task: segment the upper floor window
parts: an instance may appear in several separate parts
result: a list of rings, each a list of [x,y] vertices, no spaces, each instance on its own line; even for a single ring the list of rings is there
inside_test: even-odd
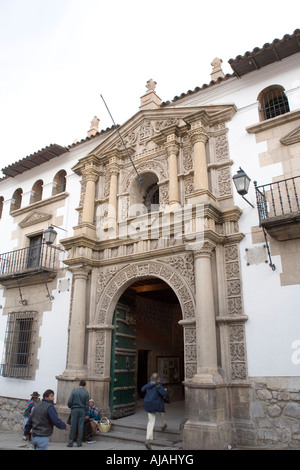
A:
[[[23,191],[21,188],[18,188],[14,193],[11,202],[11,212],[17,210],[21,208]]]
[[[130,190],[130,202],[128,214],[129,217],[134,217],[151,212],[159,210],[159,193],[158,178],[156,174],[149,171],[142,174],[142,179],[143,183],[142,187],[137,177],[134,179],[131,185]]]
[[[55,176],[53,182],[52,196],[54,196],[61,193],[66,191],[66,171],[64,170],[60,170]]]
[[[290,111],[288,100],[285,94],[284,88],[279,85],[273,85],[266,88],[258,95],[259,109],[260,121],[270,119],[275,117],[286,113]]]
[[[41,180],[37,180],[39,181],[36,181],[32,188],[32,190],[30,200],[30,204],[32,204],[41,200],[42,199],[43,189],[43,181]]]

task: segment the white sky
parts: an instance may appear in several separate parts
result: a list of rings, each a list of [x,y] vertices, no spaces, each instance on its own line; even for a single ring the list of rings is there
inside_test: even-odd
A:
[[[68,0],[0,0],[0,168],[7,166],[51,144],[70,145],[76,139],[86,138],[91,119],[96,115],[100,118],[99,130],[111,127],[112,122],[99,95],[103,95],[116,123],[122,124],[139,110],[140,98],[146,91],[146,82],[151,78],[157,82],[156,92],[163,101],[172,100],[175,96],[194,88],[210,82],[211,62],[216,57],[223,59],[223,73],[232,73],[228,60],[287,34],[292,34],[299,26],[300,0],[253,0],[245,2],[238,0]]]

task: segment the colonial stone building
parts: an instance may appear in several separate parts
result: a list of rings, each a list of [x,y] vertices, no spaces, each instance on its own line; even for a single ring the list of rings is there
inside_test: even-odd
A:
[[[185,400],[185,413],[182,417],[184,449],[223,449],[229,444],[240,446],[277,446],[296,447],[300,441],[299,318],[300,158],[299,29],[292,34],[230,61],[234,73],[224,76],[221,60],[214,59],[210,83],[165,103],[159,98],[154,80],[149,80],[138,111],[124,125],[98,132],[99,119],[94,117],[87,138],[65,149],[55,144],[3,169],[5,176],[0,182],[2,248],[0,257],[2,361],[0,383],[3,397],[24,399],[35,389],[55,387],[60,414],[68,413],[65,402],[80,378],[86,379],[89,391],[104,412],[117,418],[135,412],[141,387],[157,369],[175,401]],[[238,196],[233,184],[233,176],[241,166],[256,183]],[[43,243],[43,233],[50,226],[57,230],[61,245]]]

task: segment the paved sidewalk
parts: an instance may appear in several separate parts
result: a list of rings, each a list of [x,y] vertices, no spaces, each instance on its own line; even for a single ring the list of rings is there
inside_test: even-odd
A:
[[[112,436],[95,436],[95,442],[90,444],[85,443],[78,449],[75,443],[72,449],[67,446],[69,431],[59,431],[55,434],[61,437],[61,442],[49,442],[48,450],[67,450],[73,452],[85,450],[91,450],[116,451],[120,450],[135,451],[146,450],[144,442],[138,443],[134,438],[133,441],[116,439]],[[33,450],[32,445],[27,441],[23,441],[23,436],[22,432],[15,433],[11,432],[0,431],[0,450]],[[173,403],[166,408],[166,418],[168,425],[168,429],[178,430],[179,426],[184,414],[184,401]],[[147,415],[143,408],[139,407],[134,415],[128,416],[115,421],[127,425],[144,426],[146,435]],[[178,448],[160,445],[158,447],[155,443],[151,445],[153,451],[174,450],[178,450]],[[157,426],[159,426],[159,420],[157,417]]]
[[[141,450],[145,450],[145,445],[141,444],[126,442],[118,442],[110,441],[106,439],[101,439],[101,436],[95,438],[95,442],[90,444],[86,443],[82,443],[82,447],[77,448],[75,443],[73,448],[68,448],[66,442],[59,443],[50,441],[48,449],[49,451],[54,450],[66,450],[74,452],[78,452],[84,450],[103,450],[107,451],[114,450],[135,450],[139,451]],[[33,450],[31,443],[22,440],[22,433],[12,433],[0,431],[0,450]],[[156,446],[152,445],[152,450],[160,450],[167,449],[160,446]]]

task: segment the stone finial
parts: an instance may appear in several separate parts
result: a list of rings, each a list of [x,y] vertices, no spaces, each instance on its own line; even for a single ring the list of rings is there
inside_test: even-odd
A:
[[[146,87],[148,90],[149,91],[155,91],[155,90],[157,83],[158,82],[153,81],[152,78],[151,79],[147,81],[146,86]]]
[[[94,117],[91,122],[91,126],[89,131],[88,132],[88,137],[94,136],[99,130],[99,125],[100,119],[95,116]]]
[[[147,91],[141,98],[141,104],[139,109],[141,110],[148,109],[154,109],[159,107],[162,101],[157,95],[155,91],[156,85],[157,83],[151,79],[147,81],[146,85]]]
[[[222,65],[222,60],[218,58],[215,58],[212,62],[211,64],[213,68],[211,74],[211,79],[215,81],[219,78],[224,78],[225,76],[225,75],[222,70],[221,63]]]

